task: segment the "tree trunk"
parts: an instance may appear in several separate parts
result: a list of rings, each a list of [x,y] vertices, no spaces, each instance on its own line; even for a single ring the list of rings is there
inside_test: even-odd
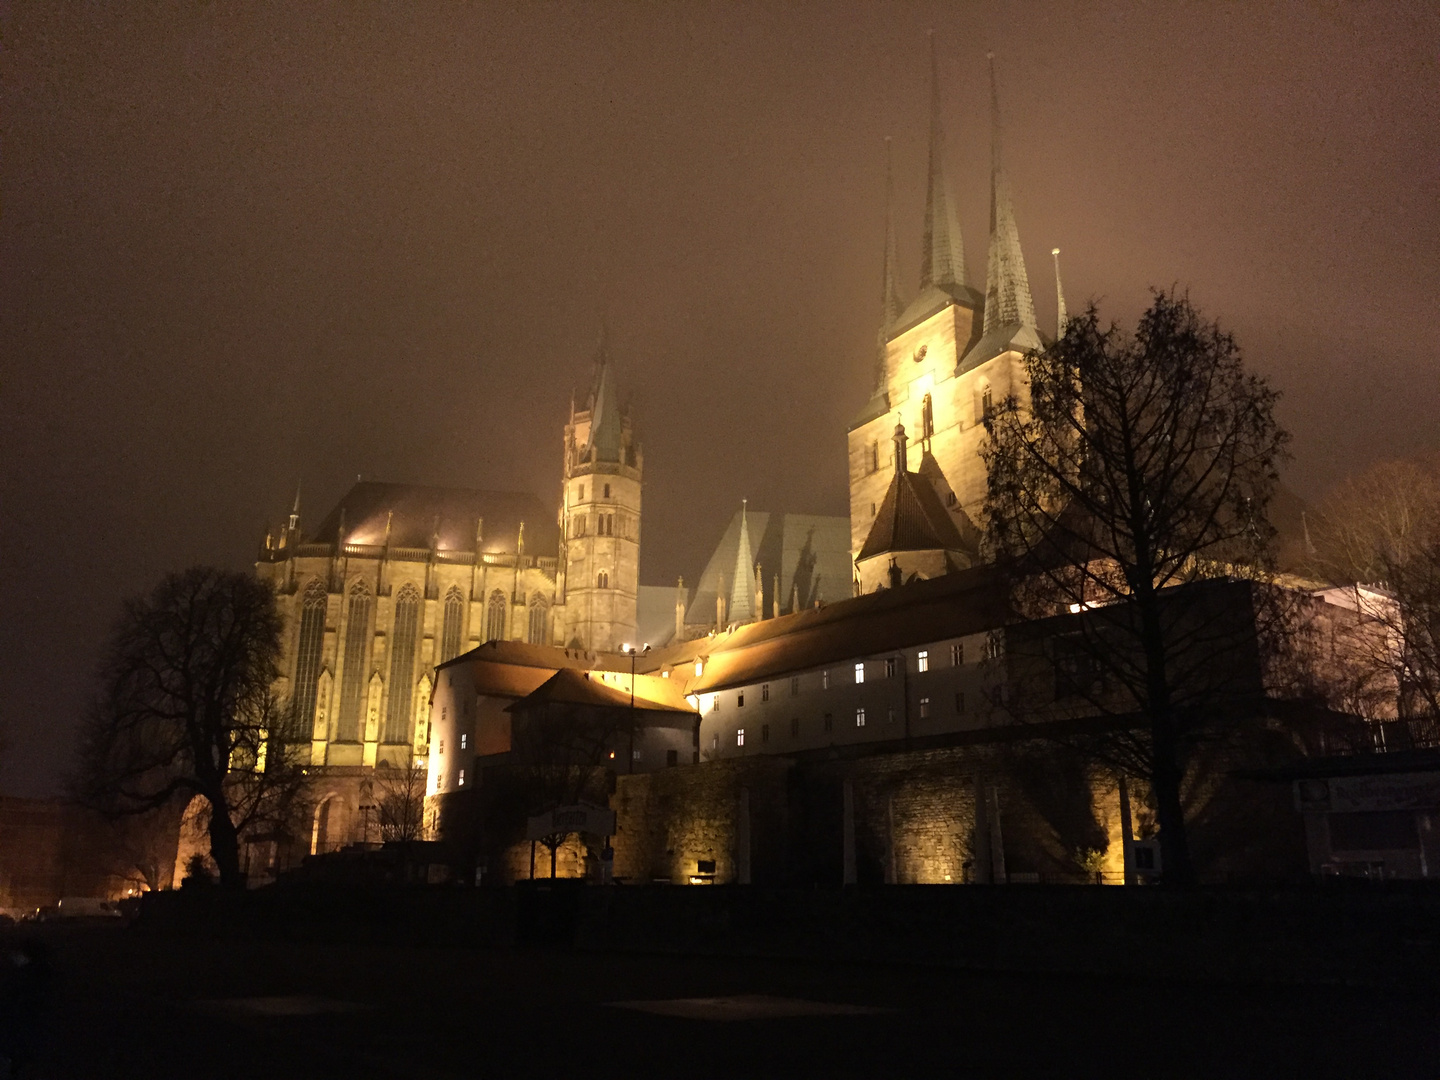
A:
[[[1163,883],[1169,886],[1187,888],[1197,883],[1191,860],[1181,798],[1184,767],[1179,758],[1173,705],[1168,678],[1168,658],[1157,598],[1152,590],[1142,587],[1138,599],[1142,628],[1142,641],[1146,665],[1147,710],[1149,715],[1151,740],[1151,785],[1156,799]]]
[[[244,888],[244,878],[240,868],[239,836],[229,816],[228,807],[212,803],[209,828],[210,852],[218,869],[220,885],[229,887]]]

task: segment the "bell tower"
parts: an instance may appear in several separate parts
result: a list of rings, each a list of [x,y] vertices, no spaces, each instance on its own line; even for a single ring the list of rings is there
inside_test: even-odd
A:
[[[600,651],[616,651],[636,638],[643,454],[632,433],[630,417],[617,406],[613,367],[603,331],[585,409],[573,409],[564,432],[564,463],[560,518],[563,571],[560,623],[561,645]]]

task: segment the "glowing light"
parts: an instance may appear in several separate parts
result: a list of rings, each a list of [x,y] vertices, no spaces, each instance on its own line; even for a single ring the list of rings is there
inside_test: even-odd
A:
[[[703,672],[703,662],[704,661],[697,659],[694,666],[694,672],[697,677],[701,676]]]

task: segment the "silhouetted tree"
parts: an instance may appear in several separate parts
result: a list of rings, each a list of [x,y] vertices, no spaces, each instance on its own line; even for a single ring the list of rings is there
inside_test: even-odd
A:
[[[1237,652],[1254,649],[1254,620],[1237,620],[1213,589],[1190,589],[1198,579],[1248,573],[1262,561],[1273,532],[1265,515],[1288,437],[1272,416],[1278,394],[1260,377],[1247,373],[1233,337],[1200,317],[1184,295],[1158,291],[1132,337],[1101,323],[1095,304],[1070,322],[1058,342],[1025,358],[1029,385],[987,417],[987,541],[1013,574],[1014,602],[1022,616],[1075,616],[1055,639],[1057,687],[1085,700],[1094,711],[1133,719],[1092,737],[1088,745],[1118,769],[1147,781],[1155,799],[1166,881],[1183,885],[1195,881],[1182,806],[1182,786],[1191,752],[1215,721],[1216,687]]]
[[[1354,693],[1357,711],[1370,718],[1433,719],[1440,715],[1440,470],[1436,462],[1392,461],[1377,464],[1337,485],[1318,507],[1312,530],[1311,570],[1336,585],[1352,585],[1355,605],[1374,633],[1359,636]]]
[[[99,689],[85,727],[74,790],[82,803],[113,817],[146,813],[175,802],[203,798],[211,853],[224,886],[243,884],[239,849],[244,833],[266,831],[273,836],[287,831],[305,781],[302,770],[267,738],[284,713],[272,694],[282,623],[271,587],[249,575],[202,566],[166,576],[149,595],[127,601],[114,629],[101,667]]]
[[[383,842],[411,842],[422,838],[425,794],[428,770],[409,757],[404,764],[397,766],[383,760],[375,771],[376,806],[381,837]]]

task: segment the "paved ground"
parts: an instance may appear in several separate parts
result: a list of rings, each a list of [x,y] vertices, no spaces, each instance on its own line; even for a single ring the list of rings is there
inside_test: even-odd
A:
[[[110,927],[45,929],[54,967],[38,1064],[21,1075],[43,1077],[387,1078],[392,1077],[884,1077],[927,1076],[1027,1077],[1428,1077],[1440,1075],[1440,994],[1367,989],[1180,985],[1067,977],[1001,976],[873,966],[588,954],[510,949],[444,949],[161,938]]]

